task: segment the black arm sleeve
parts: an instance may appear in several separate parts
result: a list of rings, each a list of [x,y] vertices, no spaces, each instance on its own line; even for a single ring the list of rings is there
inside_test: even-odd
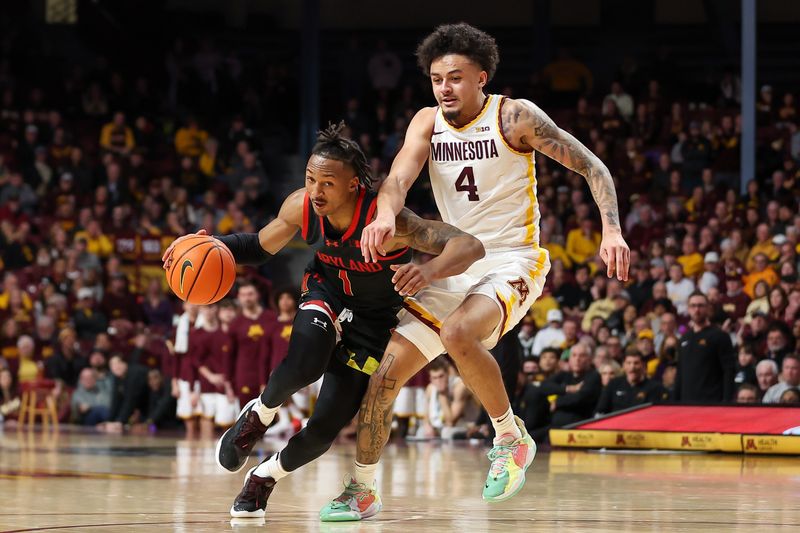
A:
[[[236,233],[234,234],[214,237],[226,245],[231,252],[237,264],[255,266],[265,263],[274,256],[262,248],[257,233]]]

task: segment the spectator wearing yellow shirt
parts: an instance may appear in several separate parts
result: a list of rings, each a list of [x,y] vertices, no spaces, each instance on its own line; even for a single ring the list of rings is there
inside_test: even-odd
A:
[[[200,157],[205,152],[205,145],[209,135],[205,130],[200,129],[199,124],[195,118],[188,118],[186,126],[179,129],[175,136],[175,148],[177,153],[181,156],[186,156],[194,158]]]
[[[754,298],[755,287],[758,282],[763,280],[768,284],[770,288],[777,284],[779,280],[778,274],[769,266],[767,255],[760,253],[754,257],[754,268],[749,275],[744,276],[744,291],[750,298]]]
[[[780,253],[778,249],[771,240],[768,224],[762,223],[756,227],[756,235],[757,243],[751,248],[747,257],[745,267],[748,272],[753,272],[756,265],[754,259],[759,254],[764,254],[768,261],[774,261],[779,257]]]
[[[574,263],[585,263],[597,255],[601,241],[601,234],[594,230],[594,222],[589,218],[584,218],[580,223],[580,228],[573,229],[568,233],[566,245],[566,252]]]
[[[565,268],[571,269],[573,265],[572,261],[562,245],[552,240],[549,232],[543,226],[540,230],[540,246],[548,250],[551,263],[552,265],[558,260],[560,260]]]
[[[219,143],[215,138],[211,137],[206,140],[204,147],[204,150],[198,161],[198,166],[201,172],[205,175],[212,178],[224,173],[224,169],[218,157]]]
[[[682,241],[682,255],[677,258],[677,262],[680,263],[686,276],[693,278],[700,274],[703,270],[704,264],[704,258],[697,250],[696,242],[693,236],[687,234]]]
[[[226,234],[241,230],[242,228],[250,223],[249,219],[242,212],[235,202],[229,202],[225,214],[219,221],[217,225],[217,232],[221,234]]]
[[[6,272],[3,279],[2,293],[0,291],[0,314],[5,315],[10,315],[13,307],[12,303],[17,300],[21,302],[21,307],[27,312],[33,311],[33,303],[27,292],[20,289],[18,278],[13,272]]]
[[[548,313],[552,310],[559,310],[559,303],[553,296],[549,287],[545,287],[543,293],[534,303],[528,313],[528,316],[532,318],[536,324],[537,329],[541,329],[547,326],[548,322],[547,317]]]
[[[101,130],[100,141],[100,146],[107,151],[126,156],[132,151],[135,146],[135,139],[131,128],[126,125],[126,118],[124,113],[120,112],[115,112],[112,122],[105,124]]]
[[[82,239],[86,241],[86,251],[99,257],[106,258],[113,252],[113,243],[109,237],[102,233],[100,224],[96,220],[92,220],[87,223],[86,230],[75,233],[75,239]]]
[[[621,283],[615,279],[609,279],[606,284],[606,294],[605,298],[595,300],[588,308],[585,313],[581,322],[581,329],[585,332],[590,332],[592,322],[595,317],[600,317],[605,321],[617,308],[615,300],[622,292],[623,288]]]
[[[19,355],[19,364],[17,378],[20,383],[35,381],[43,369],[43,363],[38,364],[34,361],[35,349],[35,343],[32,337],[25,335],[21,335],[17,341],[17,347]]]

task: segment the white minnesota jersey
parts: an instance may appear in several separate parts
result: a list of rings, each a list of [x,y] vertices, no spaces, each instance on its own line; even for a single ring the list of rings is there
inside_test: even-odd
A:
[[[527,245],[539,247],[539,212],[537,200],[533,152],[522,152],[511,147],[503,136],[501,125],[501,108],[505,98],[500,95],[488,95],[480,113],[471,122],[460,128],[453,127],[444,119],[441,109],[437,110],[431,141],[429,160],[429,171],[434,198],[443,220],[480,239],[486,248],[516,248]]]

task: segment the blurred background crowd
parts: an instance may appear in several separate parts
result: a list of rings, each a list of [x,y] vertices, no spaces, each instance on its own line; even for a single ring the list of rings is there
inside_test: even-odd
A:
[[[206,432],[229,422],[223,411],[254,396],[285,353],[301,269],[271,264],[261,269],[243,268],[229,301],[206,311],[185,307],[165,288],[161,253],[176,236],[202,229],[217,234],[256,230],[271,219],[287,191],[300,186],[303,170],[286,157],[297,156],[298,78],[291,59],[256,53],[244,43],[208,37],[181,37],[142,43],[152,60],[145,63],[121,59],[110,29],[83,43],[81,51],[47,48],[57,42],[7,25],[0,61],[0,417],[13,425],[24,385],[47,379],[62,420],[120,430],[122,426],[175,428],[181,419],[199,419]],[[682,64],[664,47],[649,57],[631,50],[611,66],[587,64],[578,53],[562,47],[539,69],[503,64],[489,91],[533,100],[605,162],[616,181],[625,238],[631,247],[631,276],[627,284],[607,277],[599,255],[600,219],[583,178],[540,155],[535,158],[542,243],[553,265],[544,294],[514,334],[518,373],[508,380],[516,410],[538,432],[647,401],[798,403],[800,320],[798,253],[800,249],[800,136],[796,86],[764,81],[757,95],[757,166],[752,181],[739,174],[741,90],[736,68],[717,68],[700,82],[681,78]],[[413,66],[413,36],[396,40],[359,32],[339,42],[338,77],[323,81],[322,119],[346,122],[380,179],[386,175],[415,111],[433,103],[428,82]],[[418,376],[398,412],[400,432],[408,432],[408,417],[418,418],[412,434],[423,437],[481,434],[480,411],[450,365],[442,359]],[[408,206],[426,218],[438,217],[424,175],[409,195]],[[191,340],[200,330],[222,331],[231,342],[212,354]],[[313,390],[285,410],[284,422],[303,419],[313,407]]]

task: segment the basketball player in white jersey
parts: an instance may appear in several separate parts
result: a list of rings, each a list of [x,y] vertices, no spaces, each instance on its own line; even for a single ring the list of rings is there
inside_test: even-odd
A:
[[[602,217],[603,231],[600,255],[607,265],[607,276],[628,279],[629,249],[622,236],[614,183],[607,167],[573,136],[562,130],[533,102],[484,93],[484,88],[494,74],[499,57],[493,37],[464,23],[440,26],[417,47],[419,66],[429,75],[438,106],[420,110],[410,124],[404,144],[379,192],[376,218],[362,233],[361,246],[366,260],[373,261],[386,253],[382,244],[395,234],[394,216],[403,208],[405,197],[427,160],[435,201],[443,220],[481,239],[487,254],[462,275],[431,283],[423,279],[413,280],[417,292],[405,302],[406,312],[390,341],[379,369],[374,373],[360,410],[357,461],[354,476],[343,493],[321,510],[322,520],[356,520],[374,515],[381,506],[374,480],[377,463],[390,431],[393,402],[402,385],[424,365],[446,351],[455,362],[463,379],[490,415],[497,436],[489,456],[492,462],[483,492],[484,499],[495,502],[508,499],[520,490],[537,448],[520,419],[513,415],[497,363],[488,350],[523,318],[542,291],[550,265],[547,251],[539,246],[539,211],[537,202],[534,154],[537,150],[585,177]],[[398,287],[407,286],[408,280],[398,272],[394,280]]]

